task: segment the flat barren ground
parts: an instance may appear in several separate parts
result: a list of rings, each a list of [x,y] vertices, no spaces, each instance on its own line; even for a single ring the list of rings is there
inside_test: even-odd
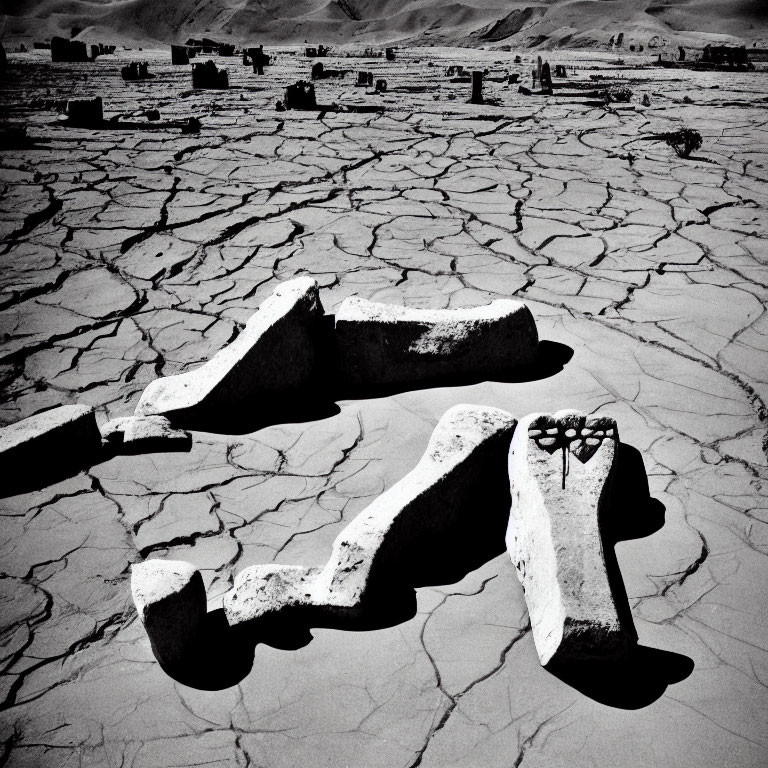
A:
[[[116,457],[77,475],[0,502],[0,618],[3,662],[0,764],[19,766],[212,766],[368,768],[417,767],[765,766],[768,762],[768,507],[765,491],[768,324],[764,306],[768,281],[768,81],[764,72],[722,74],[621,66],[583,54],[553,53],[549,62],[576,66],[552,97],[520,95],[516,85],[487,81],[484,95],[499,104],[468,105],[470,86],[445,77],[448,64],[521,72],[528,86],[533,57],[465,50],[401,50],[397,61],[329,58],[325,66],[351,69],[345,79],[316,82],[318,103],[381,105],[382,113],[274,111],[286,85],[308,76],[310,60],[285,50],[260,78],[236,59],[215,59],[230,70],[229,91],[192,91],[189,66],[171,67],[169,52],[124,51],[89,64],[50,64],[47,51],[11,56],[11,76],[0,92],[9,119],[27,122],[35,147],[0,152],[0,350],[3,424],[67,402],[95,405],[101,420],[130,414],[148,381],[199,366],[233,338],[276,284],[302,274],[316,278],[328,313],[349,295],[416,307],[461,307],[513,296],[529,304],[547,357],[531,380],[402,391],[383,397],[338,401],[335,414],[240,434],[195,432],[191,452]],[[231,677],[227,644],[211,644],[206,691],[173,680],[158,666],[130,599],[130,564],[149,558],[182,559],[202,568],[213,610],[239,570],[255,563],[323,564],[335,537],[356,514],[415,465],[440,415],[457,402],[497,406],[517,415],[573,407],[616,417],[622,439],[642,452],[652,495],[666,508],[653,519],[621,520],[629,534],[615,549],[643,650],[634,667],[566,682],[539,667],[523,595],[502,541],[480,567],[462,552],[424,553],[436,566],[430,583],[380,627],[287,629],[258,643],[251,672]],[[202,131],[72,128],[58,121],[57,100],[102,95],[106,119],[157,107],[162,121],[199,116]],[[686,126],[702,133],[703,147],[682,160],[664,143],[639,139]],[[619,79],[629,81],[633,102],[604,108],[591,93]],[[119,67],[146,59],[155,80],[123,83]],[[355,87],[356,70],[370,70],[389,84],[383,96]],[[617,487],[616,515],[638,513],[627,488]],[[487,501],[479,493],[472,511],[481,526]]]

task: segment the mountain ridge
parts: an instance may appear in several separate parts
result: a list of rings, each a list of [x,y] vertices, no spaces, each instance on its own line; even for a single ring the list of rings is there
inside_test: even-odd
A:
[[[311,42],[377,44],[445,45],[537,47],[606,47],[613,35],[623,32],[625,48],[632,44],[660,48],[719,41],[763,45],[768,41],[768,4],[763,0],[509,0],[458,0],[445,4],[435,0],[211,0],[6,0],[6,38],[46,39],[54,35],[70,36],[73,28],[83,36],[169,43],[203,35],[237,43],[259,41],[267,44]]]

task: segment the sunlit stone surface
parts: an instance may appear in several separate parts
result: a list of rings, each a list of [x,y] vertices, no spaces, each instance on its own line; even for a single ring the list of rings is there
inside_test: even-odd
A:
[[[564,410],[551,414],[532,414],[521,419],[510,448],[509,465],[511,512],[506,539],[507,547],[524,589],[535,643],[542,664],[577,663],[581,660],[621,655],[637,639],[633,627],[622,622],[618,612],[605,560],[603,536],[616,473],[618,433],[615,421],[608,417],[589,417],[576,411]]]

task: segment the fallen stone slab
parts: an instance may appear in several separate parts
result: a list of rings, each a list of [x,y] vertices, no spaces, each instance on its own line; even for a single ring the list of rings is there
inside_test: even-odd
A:
[[[5,491],[25,484],[25,478],[30,479],[32,475],[39,475],[41,480],[55,468],[63,470],[82,468],[97,459],[101,449],[101,439],[93,408],[82,405],[65,405],[32,416],[0,429],[0,460],[3,470]]]
[[[235,579],[234,586],[224,597],[224,609],[230,626],[287,613],[298,608],[310,608],[322,614],[356,617],[365,612],[369,598],[384,594],[390,596],[407,568],[409,560],[418,559],[433,546],[436,537],[464,516],[482,514],[482,500],[491,496],[493,483],[506,485],[503,463],[516,422],[510,414],[495,408],[459,404],[448,410],[436,426],[423,457],[412,471],[359,514],[339,535],[333,545],[330,559],[323,568],[304,568],[300,566],[258,565],[244,569]]]
[[[357,297],[349,297],[340,306],[334,319],[341,377],[343,381],[355,385],[393,384],[430,381],[465,376],[491,375],[510,371],[532,363],[536,356],[538,344],[537,328],[532,314],[523,303],[510,300],[497,300],[485,306],[441,310],[419,309],[373,302]]]
[[[206,615],[207,607],[204,582],[200,573],[192,564],[183,561],[161,560],[150,560],[131,566],[131,593],[140,619],[147,633],[155,656],[162,666],[168,669],[177,669],[183,666],[193,648]]]
[[[102,438],[106,445],[117,453],[133,453],[187,451],[191,448],[192,442],[191,435],[184,430],[173,428],[169,420],[164,416],[154,415],[141,417],[133,416],[113,419],[103,425],[100,430]]]
[[[201,419],[210,422],[223,413],[230,417],[236,409],[269,411],[275,399],[283,399],[310,389],[317,378],[322,362],[319,341],[323,332],[323,310],[315,280],[304,277],[283,283],[265,300],[236,339],[199,368],[180,374],[155,380],[145,389],[135,410],[136,416],[165,415],[176,425],[185,424]]]
[[[615,420],[604,416],[588,416],[577,411],[564,410],[551,414],[531,414],[520,421],[511,444],[509,458],[509,475],[511,490],[511,512],[506,539],[507,547],[525,592],[535,643],[541,664],[562,664],[589,659],[622,655],[637,639],[634,626],[619,615],[616,596],[607,572],[600,518],[609,503],[619,440]]]

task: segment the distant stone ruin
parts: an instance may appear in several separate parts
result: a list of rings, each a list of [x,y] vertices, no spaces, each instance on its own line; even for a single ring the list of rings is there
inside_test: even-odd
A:
[[[53,37],[51,41],[51,61],[72,63],[89,61],[88,51],[84,42],[68,40],[60,37]]]
[[[270,65],[271,57],[263,52],[263,47],[261,44],[260,46],[243,49],[243,64],[245,65],[252,64],[254,73],[261,75],[264,73],[264,67]]]
[[[541,69],[540,78],[540,83],[542,91],[547,91],[551,92],[553,84],[552,81],[550,65],[548,61],[545,61]]]
[[[132,81],[150,79],[155,78],[154,74],[149,73],[148,68],[148,62],[139,63],[133,62],[128,65],[122,67],[121,72],[122,79],[125,81]]]
[[[738,69],[754,69],[754,65],[750,61],[746,47],[714,46],[708,44],[703,49],[700,61],[704,64],[708,64],[718,67]]]
[[[193,88],[200,89],[228,89],[229,85],[227,70],[223,69],[219,70],[211,59],[206,62],[194,64],[192,70],[192,82]]]
[[[90,45],[90,57],[88,52],[88,48],[84,42],[72,40],[68,40],[60,37],[53,37],[50,46],[52,62],[65,62],[72,63],[93,61],[99,56],[113,54],[116,48],[114,45],[106,45],[102,43]]]
[[[313,80],[317,80],[337,78],[344,78],[348,70],[330,69],[326,69],[322,62],[315,62],[311,69],[311,77]],[[371,76],[371,84],[372,82],[372,74]]]

